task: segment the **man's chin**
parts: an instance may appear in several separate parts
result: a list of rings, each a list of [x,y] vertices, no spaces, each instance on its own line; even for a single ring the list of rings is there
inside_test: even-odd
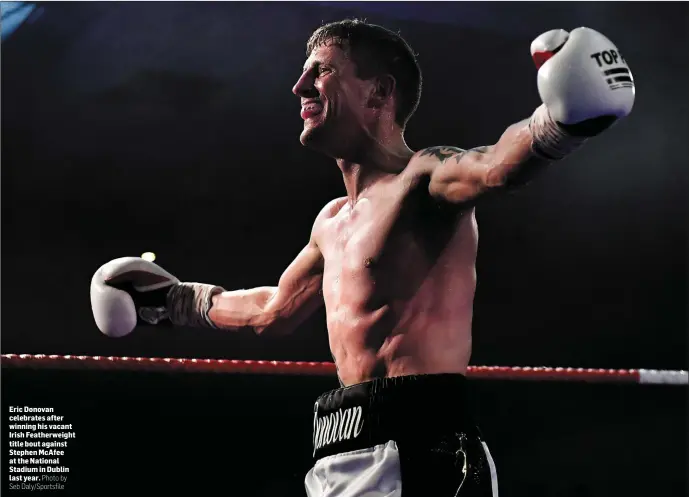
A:
[[[309,129],[305,129],[301,132],[300,137],[300,143],[304,146],[308,146],[310,141],[310,136],[311,132]]]
[[[300,136],[300,141],[303,146],[317,147],[318,138],[320,125],[305,124],[302,132]]]
[[[337,134],[331,125],[326,124],[325,120],[318,120],[315,122],[305,123],[304,128],[300,136],[300,141],[302,145],[310,149],[332,157],[336,156],[335,150],[339,148],[336,138]]]

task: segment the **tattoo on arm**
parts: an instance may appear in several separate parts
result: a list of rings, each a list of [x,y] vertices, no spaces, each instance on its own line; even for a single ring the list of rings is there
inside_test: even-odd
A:
[[[464,152],[462,149],[456,147],[440,146],[433,146],[435,147],[430,147],[423,150],[420,155],[421,157],[426,156],[432,156],[436,158],[441,162],[443,162],[454,155],[461,154]]]
[[[489,147],[485,146],[477,147],[467,150],[456,147],[448,146],[435,146],[424,149],[420,154],[421,157],[426,156],[432,156],[438,159],[442,163],[450,158],[454,158],[457,163],[459,163],[461,159],[466,153],[470,152],[485,153]]]

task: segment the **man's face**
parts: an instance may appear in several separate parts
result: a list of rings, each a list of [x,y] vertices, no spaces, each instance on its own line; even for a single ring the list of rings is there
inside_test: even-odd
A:
[[[310,54],[304,66],[302,74],[293,89],[293,93],[301,98],[301,116],[304,121],[304,126],[300,138],[301,143],[328,152],[347,146],[348,141],[354,141],[363,130],[370,113],[368,101],[373,87],[371,82],[359,79],[356,75],[356,67],[345,51],[335,45],[328,43],[317,48]]]

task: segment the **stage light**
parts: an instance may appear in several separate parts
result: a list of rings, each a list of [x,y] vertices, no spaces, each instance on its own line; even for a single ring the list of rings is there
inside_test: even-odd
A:
[[[152,262],[156,259],[156,257],[155,253],[151,252],[146,252],[141,255],[141,258],[147,261]]]

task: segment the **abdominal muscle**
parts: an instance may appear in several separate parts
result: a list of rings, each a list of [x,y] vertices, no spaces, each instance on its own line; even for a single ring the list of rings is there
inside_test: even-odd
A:
[[[394,310],[386,306],[373,312],[355,312],[350,309],[348,322],[337,322],[329,319],[329,334],[331,350],[338,370],[338,375],[343,385],[350,385],[380,377],[390,377],[417,374],[457,373],[465,374],[471,354],[471,310],[447,320],[421,312],[411,317],[412,312],[402,312],[403,317],[398,325],[386,330],[385,321],[398,319],[390,315]]]
[[[444,264],[442,255],[413,294],[400,299],[399,287],[405,280],[405,273],[399,270],[378,279],[379,283],[364,269],[355,272],[337,271],[337,275],[325,273],[324,290],[332,276],[330,291],[324,291],[330,345],[341,382],[346,386],[375,378],[419,374],[456,373],[465,374],[471,354],[471,333],[475,284],[474,258],[463,261],[456,250],[452,250],[453,264]],[[389,294],[397,294],[397,298],[386,299]],[[390,283],[383,287],[383,281]]]

